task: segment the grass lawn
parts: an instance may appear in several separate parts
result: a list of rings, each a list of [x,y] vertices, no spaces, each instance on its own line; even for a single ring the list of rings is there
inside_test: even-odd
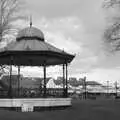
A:
[[[73,102],[73,106],[64,110],[57,110],[47,111],[35,112],[31,112],[25,113],[6,110],[0,110],[0,120],[120,120],[120,100],[74,100]]]

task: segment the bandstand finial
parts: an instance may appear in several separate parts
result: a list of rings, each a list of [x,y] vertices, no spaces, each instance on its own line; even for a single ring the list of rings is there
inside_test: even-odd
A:
[[[30,27],[32,27],[32,15],[30,15]]]

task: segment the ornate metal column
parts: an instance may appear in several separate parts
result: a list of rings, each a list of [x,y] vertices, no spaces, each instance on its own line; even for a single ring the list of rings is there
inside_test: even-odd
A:
[[[63,95],[65,98],[65,64],[63,64]]]
[[[43,67],[44,69],[44,97],[46,97],[46,65],[45,63]]]
[[[66,91],[65,89],[66,93],[65,91],[65,96],[68,97],[68,64],[66,62],[66,81],[65,86],[66,84]]]
[[[87,86],[86,81],[86,77],[84,77],[84,85],[83,83],[84,91],[84,99],[88,98],[87,97]]]
[[[11,99],[12,97],[12,69],[13,57],[11,55],[10,60],[10,67],[9,80],[9,86],[8,95]]]

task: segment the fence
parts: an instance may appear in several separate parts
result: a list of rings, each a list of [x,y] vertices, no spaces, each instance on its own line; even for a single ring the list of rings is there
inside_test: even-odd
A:
[[[65,97],[65,89],[59,88],[48,88],[47,87],[46,92],[45,94],[45,89],[44,88],[38,89],[40,88],[22,88],[22,86],[19,90],[15,88],[13,89],[12,89],[11,93],[13,98],[33,98],[48,97]],[[0,90],[0,98],[9,98],[8,91],[9,90]]]

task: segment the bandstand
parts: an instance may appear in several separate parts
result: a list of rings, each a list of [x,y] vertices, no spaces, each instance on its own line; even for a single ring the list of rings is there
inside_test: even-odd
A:
[[[7,89],[3,90],[0,93],[0,107],[16,107],[14,108],[20,107],[20,108],[24,106],[35,108],[36,107],[48,107],[67,106],[71,106],[71,98],[68,97],[68,87],[67,83],[68,75],[68,64],[72,61],[75,56],[67,53],[66,52],[55,47],[51,45],[45,41],[43,32],[40,30],[34,27],[33,27],[31,23],[30,26],[19,31],[17,37],[16,36],[16,41],[9,44],[5,47],[1,49],[0,50],[0,64],[3,65],[8,65],[10,66],[9,79],[9,85]],[[21,87],[23,86],[20,86],[20,66],[36,66],[43,67],[43,86],[40,87],[35,89],[26,89]],[[55,66],[56,65],[62,65],[63,75],[63,88],[61,89],[56,89],[56,93],[54,94],[52,93],[53,89],[50,89],[46,88],[46,78],[47,80],[46,71],[47,67],[51,66]],[[17,66],[18,68],[18,72],[17,87],[14,88],[12,82],[12,66]],[[34,91],[34,94],[31,93],[31,91]],[[26,92],[24,91],[27,90]]]

